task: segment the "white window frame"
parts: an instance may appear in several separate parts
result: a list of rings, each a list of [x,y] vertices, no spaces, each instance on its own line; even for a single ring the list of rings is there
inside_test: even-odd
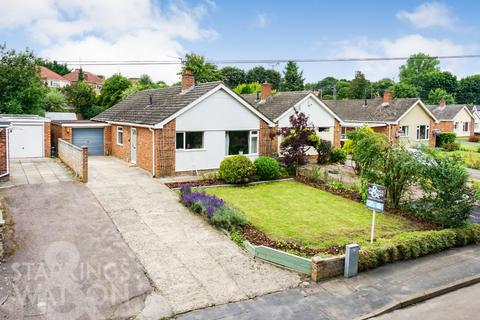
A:
[[[117,126],[116,137],[116,141],[117,145],[123,145],[123,127],[121,126]],[[122,137],[121,142],[119,142],[119,134],[120,132]]]
[[[399,136],[401,137],[408,137],[409,135],[409,127],[408,125],[405,125],[401,126],[401,131],[404,133]],[[403,129],[406,128],[406,130]]]
[[[230,131],[225,131],[225,157],[234,156],[229,154],[229,146],[230,142],[229,135],[230,132],[241,131],[247,131],[249,132],[248,141],[248,154],[244,154],[242,155],[249,156],[255,156],[259,154],[259,146],[260,142],[259,137],[259,130],[228,130]],[[252,150],[252,145],[253,145],[252,141],[255,137],[257,140],[256,146],[256,150]]]
[[[318,127],[317,131],[320,133],[329,133],[330,131],[330,127]]]
[[[459,122],[454,122],[454,130],[458,130],[458,126]]]
[[[430,130],[430,126],[428,125],[417,125],[416,130],[416,140],[419,141],[424,140],[429,140]],[[421,127],[424,126],[425,128],[425,136],[424,138],[420,138],[420,127]]]
[[[183,144],[182,148],[177,148],[177,138],[175,140],[175,145],[177,152],[178,150],[183,151],[196,151],[205,150],[204,148],[205,142],[204,140],[205,136],[205,132],[203,131],[177,131],[175,136],[176,138],[178,133],[183,135]],[[190,132],[198,132],[202,133],[202,147],[200,148],[196,148],[186,149],[186,134]]]
[[[259,131],[257,130],[250,130],[249,133],[249,143],[248,147],[249,151],[249,155],[258,155],[259,143]],[[256,138],[256,150],[252,150],[253,143],[252,142],[253,138]],[[252,152],[253,151],[255,152]]]
[[[464,122],[463,125],[463,132],[469,132],[469,128],[470,130],[469,125],[470,123],[468,122]]]

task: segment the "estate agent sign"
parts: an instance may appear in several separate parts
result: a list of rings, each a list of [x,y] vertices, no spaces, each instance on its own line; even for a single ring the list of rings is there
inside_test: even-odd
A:
[[[384,212],[385,191],[385,187],[380,185],[374,184],[368,184],[366,207],[373,210],[372,221],[371,233],[370,242],[372,243],[374,239],[374,235],[375,223],[376,212]]]

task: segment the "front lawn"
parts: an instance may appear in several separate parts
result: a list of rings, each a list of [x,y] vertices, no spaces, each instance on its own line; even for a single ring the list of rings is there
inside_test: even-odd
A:
[[[449,155],[457,155],[461,157],[466,167],[476,169],[480,169],[480,153],[472,151],[464,151],[462,150],[458,151],[454,151],[450,152],[441,150],[443,151],[440,151],[442,155],[448,156]]]
[[[300,243],[309,248],[321,249],[336,245],[341,246],[354,242],[365,245],[369,238],[372,213],[365,205],[306,185],[295,181],[282,181],[243,187],[221,187],[207,189],[207,193],[213,194],[244,212],[249,223],[265,233],[274,240],[280,240]],[[423,229],[422,225],[393,214],[377,214],[376,233],[377,238],[390,237],[403,232]]]

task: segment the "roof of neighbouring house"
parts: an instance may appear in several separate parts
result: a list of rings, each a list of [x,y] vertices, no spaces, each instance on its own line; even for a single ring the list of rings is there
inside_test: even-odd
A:
[[[77,116],[76,113],[70,112],[46,112],[45,115],[45,117],[51,119],[52,121],[57,120],[77,120]]]
[[[222,82],[218,81],[217,82],[201,83],[183,92],[180,87],[174,87],[158,89],[150,89],[137,92],[98,115],[91,119],[97,121],[102,121],[121,122],[138,124],[153,125],[157,124],[171,116],[213,89],[222,84]],[[150,105],[150,96],[152,96],[152,105]]]
[[[388,103],[384,103],[383,98],[377,98],[373,99],[359,99],[337,100],[322,100],[343,122],[371,122],[375,123],[396,122],[416,103],[420,100],[417,98],[398,98],[390,100]],[[426,110],[428,114],[430,111]]]
[[[472,112],[476,112],[480,113],[480,105],[473,105],[472,108]]]
[[[463,104],[450,104],[443,107],[438,106],[440,105],[429,105],[427,106],[429,110],[433,113],[438,120],[443,121],[452,121],[455,116],[463,109],[466,108],[467,112],[471,115],[470,110],[468,106]]]
[[[47,79],[64,81],[68,81],[67,79],[55,72],[43,66],[40,66],[40,78],[43,79]]]
[[[89,83],[99,84],[103,84],[103,79],[100,77],[92,73],[87,71],[83,71],[84,76],[84,80]],[[68,80],[73,82],[78,81],[79,70],[77,69],[65,75],[64,78]]]
[[[258,100],[257,98],[257,94],[245,94],[241,95],[244,99],[273,121],[283,114],[292,107],[312,92],[306,91],[292,91],[290,92],[278,92],[272,95],[264,101]]]

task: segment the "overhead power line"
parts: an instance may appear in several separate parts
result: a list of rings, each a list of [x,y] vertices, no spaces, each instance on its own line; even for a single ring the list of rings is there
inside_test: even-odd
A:
[[[220,65],[227,64],[274,64],[285,63],[289,61],[293,61],[299,63],[314,63],[337,62],[365,62],[388,61],[402,61],[407,60],[411,57],[369,57],[367,58],[330,58],[292,59],[249,59],[215,60],[206,60],[207,62]],[[62,63],[85,66],[90,65],[178,65],[183,62],[179,59],[177,60],[96,60],[57,60],[57,62]],[[463,59],[480,58],[480,54],[474,54],[470,55],[458,55],[436,56],[422,58],[418,56],[417,60],[434,58],[442,60],[447,59]]]

